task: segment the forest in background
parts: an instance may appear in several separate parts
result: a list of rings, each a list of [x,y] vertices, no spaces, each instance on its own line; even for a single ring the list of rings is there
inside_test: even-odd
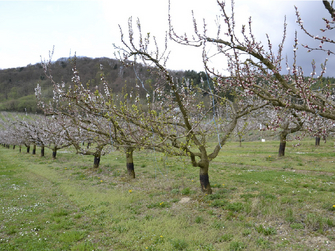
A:
[[[39,83],[43,90],[43,97],[52,99],[53,95],[53,87],[51,82],[46,76],[42,64],[39,63],[34,65],[28,65],[24,67],[13,68],[0,70],[0,111],[9,111],[35,113],[39,113],[35,97],[34,90]],[[87,84],[92,88],[102,88],[101,84],[102,64],[105,79],[109,84],[115,94],[118,94],[132,89],[137,85],[144,85],[146,89],[150,90],[155,82],[155,76],[150,73],[150,69],[139,64],[135,66],[137,71],[140,75],[136,76],[133,67],[124,67],[121,62],[115,59],[103,58],[76,57],[76,66],[80,74],[82,84]],[[73,75],[72,69],[73,65],[73,58],[61,58],[52,63],[52,75],[56,83],[62,83],[69,84]],[[191,69],[186,71],[173,71],[173,75],[179,78],[188,79],[197,85],[201,82],[201,78],[205,79],[207,75],[203,72],[196,72]],[[145,95],[145,89],[140,87],[140,94]]]
[[[28,65],[25,67],[20,67],[0,70],[0,111],[12,111],[17,112],[40,113],[36,104],[34,90],[39,83],[43,90],[43,97],[52,99],[53,95],[53,87],[51,82],[46,76],[42,64],[39,63],[34,65]],[[134,88],[136,84],[141,85],[143,84],[145,88],[140,88],[140,93],[142,97],[146,93],[145,89],[150,90],[155,82],[155,75],[153,75],[148,67],[138,64],[134,66],[139,75],[136,76],[134,67],[124,67],[119,60],[108,58],[100,58],[76,57],[76,66],[80,74],[82,83],[86,85],[88,84],[92,89],[96,87],[102,88],[101,81],[102,70],[106,79],[115,94],[119,94],[123,92],[129,91]],[[73,58],[61,58],[52,63],[52,74],[56,83],[62,83],[69,84],[73,75],[72,69],[73,65]],[[195,85],[199,85],[202,79],[206,81],[207,77],[205,72],[197,72],[193,70],[185,71],[170,71],[174,76],[183,79],[187,79]],[[322,88],[327,83],[335,83],[335,78],[326,77],[319,81],[314,87],[316,89]],[[103,70],[100,69],[102,64]]]

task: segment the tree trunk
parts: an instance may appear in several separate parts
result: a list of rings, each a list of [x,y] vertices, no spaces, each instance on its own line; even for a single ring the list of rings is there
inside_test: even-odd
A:
[[[320,144],[320,136],[317,136],[315,139],[315,146],[319,146]]]
[[[278,156],[281,157],[285,156],[286,140],[288,134],[284,132],[281,132],[280,135],[280,143]]]
[[[19,153],[21,153],[21,149],[22,151],[21,146],[21,145],[19,145]]]
[[[35,155],[36,153],[36,145],[34,143],[33,148],[32,154]]]
[[[100,157],[101,155],[97,156],[94,156],[94,163],[93,168],[98,168],[100,164]]]
[[[30,146],[27,146],[27,153],[31,152],[30,151]]]
[[[326,136],[323,136],[324,143],[327,143],[327,139]]]
[[[13,145],[13,151],[15,149],[15,145]]]
[[[133,154],[134,148],[130,147],[127,147],[125,148],[126,152],[126,162],[128,174],[128,176],[130,179],[134,179],[135,177],[134,165],[133,160]]]
[[[212,194],[212,190],[210,185],[208,172],[209,168],[209,161],[201,161],[200,165],[199,163],[200,171],[200,181],[202,193],[203,192],[207,194]]]
[[[278,156],[281,157],[285,156],[285,154],[286,142],[280,142],[279,151],[279,152]]]
[[[87,143],[87,149],[89,149],[90,145],[90,143]]]
[[[56,147],[53,148],[52,157],[54,159],[56,159],[57,149]]]
[[[45,149],[43,144],[41,147],[41,157],[44,157],[45,153]]]

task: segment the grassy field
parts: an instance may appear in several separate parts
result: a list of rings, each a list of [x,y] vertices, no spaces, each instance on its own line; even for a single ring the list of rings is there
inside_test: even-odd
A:
[[[294,148],[289,145],[285,157],[277,158],[278,142],[244,142],[241,148],[234,142],[229,142],[223,148],[219,156],[210,166],[210,179],[214,194],[209,195],[201,194],[197,168],[192,167],[187,159],[179,158],[167,158],[156,152],[134,152],[136,180],[127,181],[125,154],[117,151],[101,158],[101,168],[92,170],[93,157],[76,155],[68,149],[59,152],[56,160],[52,160],[50,151],[44,158],[15,150],[0,147],[0,250],[184,250],[335,250],[335,152],[334,143],[330,140],[316,148],[313,141],[304,141],[300,147]]]

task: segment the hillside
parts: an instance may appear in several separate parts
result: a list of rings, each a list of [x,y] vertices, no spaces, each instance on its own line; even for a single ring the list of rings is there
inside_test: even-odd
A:
[[[26,111],[32,113],[38,112],[34,94],[34,90],[38,84],[42,87],[43,95],[47,98],[52,98],[52,86],[51,81],[46,77],[41,63],[23,67],[0,70],[0,110],[5,111],[13,111],[22,112]],[[133,68],[125,68],[118,60],[107,58],[99,58],[77,57],[76,64],[83,84],[88,84],[93,87],[101,85],[100,76],[101,72],[100,65],[102,65],[106,80],[110,85],[114,93],[118,93],[122,92],[123,88],[131,89],[139,82],[136,76]],[[72,58],[61,58],[51,64],[53,79],[58,83],[63,81],[67,84],[71,83],[73,60]],[[140,75],[138,76],[145,85],[146,89],[150,89],[150,85],[155,82],[155,77],[150,73],[149,69],[141,65],[135,65]],[[176,71],[172,73],[181,78],[193,79],[196,84],[200,82],[200,78],[205,76],[204,72],[197,73],[194,71]]]

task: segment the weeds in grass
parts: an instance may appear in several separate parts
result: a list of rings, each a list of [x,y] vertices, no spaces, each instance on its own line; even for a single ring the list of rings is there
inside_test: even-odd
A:
[[[233,203],[227,203],[225,206],[226,209],[234,212],[240,212],[244,210],[244,205],[240,202],[235,202]]]
[[[200,245],[201,250],[208,251],[212,251],[216,250],[214,246],[212,245],[214,244],[206,244],[204,245]]]
[[[225,228],[225,226],[224,222],[218,221],[214,221],[214,223],[212,225],[213,228],[216,229],[221,229],[221,230]]]
[[[195,218],[195,222],[198,223],[198,224],[203,222],[204,220],[202,216],[198,216]]]
[[[191,191],[189,187],[182,189],[181,194],[183,195],[187,195],[191,193]]]
[[[172,245],[174,250],[183,250],[187,249],[188,245],[188,243],[183,239],[173,239],[170,241]]]
[[[161,202],[152,203],[148,205],[147,204],[147,208],[151,209],[152,208],[166,208],[172,206],[167,202],[163,202],[165,201]]]
[[[277,234],[277,232],[275,228],[273,227],[264,227],[264,226],[260,224],[261,225],[255,226],[255,228],[257,232],[265,235],[266,236],[273,235]]]
[[[301,223],[293,223],[289,225],[291,226],[290,227],[293,229],[304,229],[304,225]]]
[[[215,201],[209,202],[209,204],[210,206],[218,208],[221,207],[226,206],[224,205],[228,204],[228,202],[224,200],[213,200]]]
[[[290,223],[296,222],[295,221],[295,217],[294,217],[292,208],[288,208],[286,212],[286,215],[285,220],[289,222]]]
[[[264,160],[269,161],[273,161],[274,159],[274,157],[270,155],[264,158],[266,159]]]
[[[264,238],[261,237],[257,239],[256,242],[257,245],[263,248],[269,248],[270,244],[269,240],[264,239]]]
[[[229,248],[230,251],[237,251],[242,250],[246,248],[246,246],[243,242],[235,241],[233,242],[231,242]]]
[[[242,234],[244,236],[248,236],[252,233],[251,229],[247,229],[243,231]]]
[[[219,242],[228,242],[232,240],[233,238],[233,234],[230,234],[228,233],[223,235],[219,238]]]
[[[172,189],[171,192],[173,194],[179,194],[180,193],[179,189]]]

